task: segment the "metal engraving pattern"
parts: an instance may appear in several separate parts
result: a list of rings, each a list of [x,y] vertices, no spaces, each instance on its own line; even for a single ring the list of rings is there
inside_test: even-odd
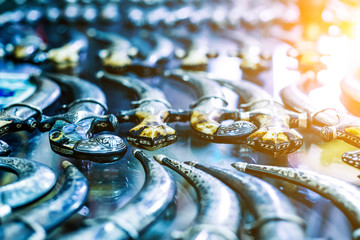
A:
[[[41,77],[32,77],[31,80],[37,86],[35,92],[30,96],[21,102],[12,104],[7,107],[3,108],[0,112],[0,137],[10,133],[25,130],[30,132],[34,131],[37,127],[37,121],[40,117],[41,113],[41,110],[45,108],[55,101],[60,94],[60,89],[57,84],[45,78]],[[3,140],[0,149],[0,156],[5,156],[10,154],[11,148]]]
[[[238,229],[240,221],[240,208],[239,201],[235,193],[219,180],[206,173],[195,168],[175,160],[170,159],[163,155],[154,155],[155,160],[180,174],[193,186],[197,193],[198,201],[198,213],[192,225],[182,232],[177,234],[179,238],[186,239],[195,239],[202,235],[206,235],[212,240],[212,237],[219,239],[237,239],[236,233]]]
[[[52,230],[79,210],[85,202],[88,192],[88,184],[84,175],[74,166],[70,162],[64,161],[63,165],[65,173],[65,180],[59,192],[52,198],[19,215],[15,215],[13,219],[0,226],[0,235],[1,239],[17,239],[22,240],[33,238],[39,234],[38,230],[31,226],[35,224],[39,226],[46,232],[48,232]]]
[[[222,124],[221,121],[226,120],[225,113],[230,110],[225,108],[224,97],[219,84],[214,81],[196,73],[188,72],[178,69],[172,70],[165,71],[164,75],[186,83],[193,87],[198,93],[198,98],[200,99],[205,96],[200,102],[196,102],[196,105],[191,109],[190,124],[194,135],[206,141],[218,143],[240,143],[244,141],[248,135],[250,135],[256,128],[255,124],[245,121],[235,121],[234,123],[227,125]]]
[[[59,74],[47,74],[45,75],[57,82],[63,87],[70,88],[73,93],[75,100],[72,104],[68,105],[67,112],[63,114],[56,115],[51,117],[43,116],[39,129],[43,131],[50,131],[49,134],[50,145],[53,151],[63,156],[88,159],[93,161],[102,162],[109,162],[117,160],[123,156],[126,151],[126,146],[122,139],[118,136],[104,133],[94,134],[104,131],[115,131],[118,124],[114,115],[103,115],[106,104],[105,95],[96,85],[76,77]],[[87,102],[86,99],[92,99]]]
[[[276,178],[306,187],[318,193],[322,196],[331,200],[338,208],[344,212],[355,229],[360,228],[360,190],[356,186],[338,179],[324,175],[309,171],[297,169],[282,167],[260,165],[237,162],[231,165],[240,171],[252,174],[260,174]]]
[[[18,175],[18,180],[5,186],[1,186],[0,189],[1,203],[4,205],[8,205],[12,208],[18,207],[24,205],[33,201],[39,198],[45,194],[55,185],[56,181],[56,176],[54,172],[47,166],[41,163],[26,159],[10,157],[0,157],[0,167],[13,171]]]
[[[234,170],[225,169],[206,165],[194,162],[184,162],[190,165],[212,175],[225,183],[240,195],[240,196],[246,203],[246,205],[254,216],[255,222],[249,223],[245,223],[244,230],[248,230],[249,234],[253,234],[258,239],[266,240],[271,239],[285,240],[292,239],[304,239],[305,234],[301,224],[302,220],[296,214],[295,209],[285,195],[268,183],[260,179],[244,173],[238,172]],[[262,225],[254,227],[257,222],[262,222]],[[263,221],[263,219],[267,219],[267,221]]]
[[[246,142],[247,145],[255,150],[269,154],[275,157],[286,155],[297,150],[302,146],[303,140],[301,135],[293,128],[296,127],[307,127],[311,124],[311,119],[306,119],[308,115],[303,116],[300,114],[287,110],[273,99],[264,89],[250,82],[242,79],[241,83],[212,77],[211,78],[223,85],[231,89],[238,94],[241,99],[245,101],[244,108],[247,112],[239,112],[238,120],[247,120],[255,124],[259,128],[247,137]],[[305,121],[305,124],[301,124],[301,121]]]

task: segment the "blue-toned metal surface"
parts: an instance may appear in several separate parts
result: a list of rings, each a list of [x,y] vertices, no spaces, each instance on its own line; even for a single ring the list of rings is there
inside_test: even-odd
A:
[[[0,72],[0,107],[2,108],[15,102],[21,101],[25,99],[35,92],[36,88],[35,84],[29,81],[29,75],[26,73],[16,73]]]

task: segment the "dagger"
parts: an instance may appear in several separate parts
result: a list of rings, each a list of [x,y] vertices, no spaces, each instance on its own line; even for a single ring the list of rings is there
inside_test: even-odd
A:
[[[16,215],[10,220],[0,226],[0,235],[1,239],[25,239],[45,239],[46,234],[62,223],[78,211],[84,204],[88,194],[88,185],[87,180],[83,174],[74,166],[69,161],[64,161],[62,165],[64,169],[65,179],[58,193],[52,198],[35,206],[29,210]]]
[[[301,83],[297,82],[290,85],[281,90],[280,94],[283,101],[286,105],[298,112],[305,112],[312,116],[312,123],[315,127],[314,129],[318,132],[324,141],[330,141],[333,139],[339,139],[344,141],[347,143],[360,148],[360,129],[359,118],[346,113],[335,111],[331,109],[323,109],[313,103],[303,90],[306,83]],[[356,150],[343,153],[342,160],[352,166],[360,169],[360,150]]]
[[[107,109],[105,97],[104,93],[95,85],[77,77],[60,74],[43,73],[46,76],[55,81],[62,87],[73,94],[75,100],[64,108],[67,112],[53,116],[43,116],[39,126],[40,131],[50,131],[49,134],[50,145],[53,151],[63,156],[78,158],[82,158],[97,162],[111,162],[119,159],[126,153],[126,145],[120,137],[106,133],[99,133],[105,131],[115,131],[117,125],[117,121],[115,115],[102,115]]]
[[[279,179],[305,187],[332,201],[332,203],[340,209],[348,218],[355,230],[353,233],[353,239],[359,239],[360,235],[360,194],[358,187],[349,183],[340,180],[335,178],[323,175],[310,171],[290,168],[242,163],[241,162],[231,164],[234,168],[240,171],[255,175],[259,174]]]
[[[138,53],[138,49],[129,41],[124,37],[118,34],[105,32],[92,28],[90,28],[87,32],[88,37],[93,38],[100,41],[105,42],[109,45],[100,51],[99,52],[99,56],[102,62],[102,65],[107,72],[115,74],[118,73],[122,73],[126,72],[124,68],[132,63],[132,57],[135,57]]]
[[[3,33],[7,39],[5,39],[6,44],[5,45],[6,54],[12,58],[17,61],[33,61],[35,56],[38,51],[44,51],[47,46],[43,39],[36,33],[34,29],[29,26],[17,24],[12,24],[5,28]]]
[[[144,60],[139,63],[134,63],[131,67],[135,68],[133,71],[139,74],[143,74],[146,76],[150,75],[154,75],[158,73],[155,69],[167,63],[174,53],[175,49],[173,42],[168,38],[162,35],[157,33],[143,32],[142,35],[146,35],[145,40],[149,41],[153,46],[151,46],[151,51],[147,55]],[[137,71],[136,72],[136,67],[142,68]],[[145,70],[145,73],[140,72]],[[151,71],[147,74],[146,71]]]
[[[11,183],[0,187],[0,217],[3,217],[11,213],[11,209],[14,208],[19,207],[34,201],[47,193],[52,189],[56,182],[56,176],[53,170],[41,163],[27,159],[10,157],[0,157],[0,167],[15,173],[18,177],[17,181]]]
[[[136,147],[140,147],[149,150],[155,150],[164,147],[173,143],[177,140],[177,135],[174,129],[173,129],[167,125],[168,122],[181,120],[186,121],[187,117],[187,113],[179,111],[175,113],[170,104],[166,99],[163,93],[159,90],[151,87],[137,78],[110,74],[111,73],[102,72],[103,78],[120,84],[136,92],[138,96],[138,100],[131,103],[136,107],[130,110],[123,110],[116,114],[116,116],[119,122],[129,122],[129,121],[137,123],[137,125],[128,131],[127,139],[130,144]]]
[[[276,239],[281,240],[294,239],[303,240],[305,234],[302,228],[304,226],[304,222],[296,213],[295,209],[287,198],[281,192],[271,185],[260,179],[247,174],[235,171],[202,164],[194,162],[184,162],[187,164],[210,174],[223,182],[239,194],[244,201],[254,217],[254,222],[245,224],[244,229],[250,234],[255,235],[255,238],[264,240],[269,239]]]
[[[171,159],[163,155],[155,155],[154,157],[157,162],[175,171],[186,179],[194,188],[199,199],[198,206],[198,213],[192,224],[186,230],[179,232],[175,232],[172,234],[174,238],[181,239],[200,239],[205,236],[209,239],[224,239],[233,240],[238,239],[236,233],[239,227],[241,215],[241,209],[236,194],[223,183],[211,175],[176,160]]]
[[[130,200],[126,205],[113,213],[113,214],[95,219],[91,221],[93,224],[77,232],[61,237],[62,240],[69,239],[118,239],[139,239],[144,231],[159,218],[164,211],[168,208],[169,204],[173,201],[176,194],[176,185],[174,181],[162,166],[155,161],[146,156],[142,151],[137,149],[133,151],[133,155],[138,159],[144,168],[145,172],[145,183],[135,197]]]
[[[88,46],[88,41],[85,35],[74,29],[70,28],[71,29],[67,29],[66,33],[70,36],[70,40],[65,44],[60,47],[51,49],[46,52],[38,54],[43,54],[43,61],[48,61],[58,69],[72,68],[78,65],[80,60],[80,52],[84,51]]]
[[[186,114],[180,111],[176,113],[171,109],[171,105],[166,99],[163,93],[159,90],[151,87],[140,80],[133,77],[112,74],[116,69],[120,69],[116,64],[103,62],[104,72],[99,72],[98,77],[113,81],[133,90],[138,97],[138,100],[133,102],[135,108],[131,110],[125,110],[116,114],[119,122],[134,122],[138,124],[128,131],[127,139],[129,143],[136,147],[143,148],[149,150],[154,150],[174,143],[177,139],[177,133],[165,123],[172,121],[177,121],[186,118]],[[121,69],[125,71],[130,70],[144,76],[156,74],[157,70],[154,66],[160,61],[171,53],[171,49],[172,44],[166,39],[156,35],[156,40],[166,44],[162,46],[158,43],[156,47],[141,64],[122,65]],[[126,42],[129,44],[123,44],[122,52],[127,55],[127,53],[131,47],[130,42]],[[110,37],[101,35],[104,33],[94,30],[95,34],[103,36],[103,38]],[[117,71],[119,74],[121,71]]]
[[[204,77],[193,72],[185,71],[178,69],[173,70],[164,70],[164,76],[175,79],[188,84],[198,91],[198,99],[190,107],[190,124],[194,135],[206,141],[218,143],[242,143],[246,138],[249,135],[256,130],[256,126],[254,124],[247,121],[236,121],[229,125],[221,124],[221,121],[231,118],[230,110],[226,109],[227,102],[224,97],[221,91],[221,86],[215,81]]]
[[[37,123],[41,116],[43,110],[51,104],[57,99],[60,94],[60,89],[58,85],[43,76],[34,76],[36,75],[30,77],[30,82],[34,83],[37,87],[33,95],[32,95],[23,101],[11,104],[1,110],[0,115],[0,137],[18,131],[25,130],[30,132],[34,131],[37,127]],[[5,156],[10,154],[11,150],[10,146],[4,141],[0,140],[0,155]]]
[[[38,36],[34,29],[28,26],[14,25],[7,28],[5,34],[15,35],[14,40],[10,41],[5,47],[8,55],[18,61],[28,62],[38,64],[46,62],[50,62],[52,64],[58,69],[62,69],[70,67],[75,67],[79,61],[79,53],[87,47],[87,40],[85,36],[79,32],[73,29],[69,29],[65,32],[70,35],[70,40],[65,44],[60,47],[47,50],[47,46],[42,38]],[[60,27],[56,34],[61,30]]]
[[[254,150],[266,153],[274,157],[278,157],[286,155],[297,150],[302,146],[303,140],[302,136],[293,128],[308,128],[311,124],[311,117],[305,113],[297,113],[286,109],[280,104],[276,102],[267,92],[257,85],[245,80],[238,82],[217,78],[213,75],[207,74],[207,77],[213,79],[222,85],[227,87],[237,93],[242,100],[246,102],[246,103],[240,105],[240,108],[247,111],[238,111],[238,115],[233,117],[234,120],[250,121],[256,125],[258,129],[247,137],[246,142],[247,145]]]

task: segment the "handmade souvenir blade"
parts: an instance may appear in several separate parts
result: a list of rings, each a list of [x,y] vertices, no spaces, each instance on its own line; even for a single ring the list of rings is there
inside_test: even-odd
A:
[[[0,187],[1,204],[0,205],[0,217],[3,217],[11,213],[11,209],[17,207],[27,204],[39,198],[48,192],[56,184],[56,176],[53,170],[41,163],[27,159],[10,157],[0,157],[0,168],[13,172],[17,175],[18,179],[16,181]]]
[[[143,231],[156,221],[174,199],[176,192],[176,184],[163,167],[155,161],[150,159],[141,150],[134,150],[133,153],[136,158],[140,161],[144,168],[145,172],[145,182],[143,186],[134,198],[133,198],[123,207],[111,214],[94,220],[92,225],[79,231],[61,238],[62,240],[67,239],[105,239],[139,239]]]
[[[135,91],[138,98],[138,100],[132,103],[137,107],[131,110],[123,110],[116,114],[117,118],[119,122],[135,122],[137,125],[128,131],[127,139],[130,144],[136,147],[143,148],[149,150],[154,150],[174,143],[177,139],[177,135],[174,129],[168,126],[167,122],[178,120],[182,118],[187,118],[186,113],[181,117],[181,113],[173,114],[174,110],[171,110],[171,106],[166,99],[163,93],[159,90],[151,87],[135,77],[130,77],[110,74],[103,71],[103,78],[113,81],[122,85]]]
[[[48,50],[47,46],[41,37],[37,34],[33,28],[26,26],[15,25],[9,27],[5,33],[15,35],[13,40],[6,45],[7,53],[9,55],[16,60],[29,62],[39,64],[47,61],[53,64],[58,69],[62,69],[76,66],[79,61],[79,52],[87,47],[87,38],[79,32],[70,28],[66,29],[66,35],[70,35],[70,40],[65,44],[60,47]],[[57,32],[55,34],[61,34]]]
[[[177,58],[181,59],[180,69],[181,68],[185,70],[196,71],[204,71],[207,69],[209,60],[211,58],[215,58],[218,56],[218,52],[215,50],[210,48],[209,45],[210,44],[205,32],[201,33],[205,36],[201,36],[200,34],[194,35],[190,35],[186,32],[176,32],[169,35],[174,39],[182,44],[183,48],[177,49],[176,54]]]
[[[228,119],[230,110],[226,109],[227,102],[226,101],[221,90],[221,86],[217,82],[194,73],[177,69],[175,70],[168,70],[164,71],[164,76],[172,78],[188,84],[198,92],[198,99],[190,107],[190,124],[193,131],[194,135],[206,141],[218,143],[242,143],[250,134],[256,130],[256,126],[254,124],[247,121],[236,121],[229,125],[222,124],[221,121]]]
[[[104,70],[110,73],[125,73],[125,67],[132,63],[131,57],[135,57],[138,53],[138,49],[129,41],[124,37],[118,34],[113,33],[109,33],[100,31],[93,28],[91,28],[87,31],[87,35],[90,37],[107,43],[109,46],[99,52],[99,56],[101,59]]]
[[[282,167],[260,165],[238,162],[231,165],[240,171],[255,175],[267,176],[280,179],[286,181],[308,188],[311,190],[332,201],[334,205],[338,207],[347,217],[355,230],[353,233],[353,239],[360,239],[360,192],[358,187],[354,185],[335,178],[304,170]]]
[[[333,139],[340,139],[352,145],[360,148],[360,119],[347,113],[339,112],[333,109],[324,109],[319,106],[316,106],[305,92],[305,84],[308,82],[297,82],[290,85],[281,90],[280,94],[284,104],[298,112],[305,112],[312,116],[312,124],[316,126],[315,130],[317,130],[324,141],[330,141]],[[343,161],[357,168],[360,168],[360,149],[355,151],[345,152],[342,156]]]
[[[6,55],[10,56],[12,58],[17,61],[33,61],[35,56],[38,51],[42,51],[46,49],[46,45],[44,41],[35,31],[32,27],[24,25],[16,24],[11,24],[4,28],[2,34],[5,44]]]
[[[58,85],[44,77],[32,76],[29,80],[36,85],[36,89],[34,93],[23,101],[13,103],[1,109],[0,116],[0,137],[5,135],[11,133],[19,131],[24,130],[31,132],[35,130],[37,126],[37,120],[41,117],[42,111],[57,99],[60,94],[60,89]],[[0,155],[3,156],[10,155],[11,149],[5,141],[0,140]]]
[[[76,30],[71,28],[67,28],[66,31],[66,35],[69,35],[70,40],[60,47],[51,49],[46,52],[41,53],[37,55],[38,61],[48,61],[58,69],[72,68],[78,66],[80,59],[80,53],[85,50],[88,46],[88,41],[85,35]],[[57,33],[59,36],[62,33]]]
[[[155,76],[160,74],[161,70],[160,68],[164,66],[172,57],[175,51],[174,44],[166,37],[157,33],[145,32],[146,37],[144,40],[152,44],[151,49],[148,53],[142,55],[146,55],[145,59],[138,61],[134,61],[132,65],[128,67],[127,71],[133,72],[140,76]],[[140,45],[139,48],[140,50]]]
[[[240,69],[242,70],[243,74],[246,74],[251,77],[260,73],[270,68],[270,64],[271,54],[266,54],[264,50],[262,49],[261,44],[259,40],[241,31],[226,31],[221,35],[226,38],[238,43],[239,47],[236,51],[228,53],[232,56],[237,57],[241,59]]]
[[[223,183],[214,177],[200,170],[175,160],[170,159],[163,155],[157,155],[153,157],[161,164],[175,171],[186,179],[194,188],[197,194],[199,200],[198,205],[198,213],[190,227],[180,232],[174,232],[173,237],[177,239],[200,239],[206,235],[206,239],[227,239],[229,240],[238,239],[236,234],[239,227],[241,215],[239,201],[235,193]]]
[[[20,240],[31,239],[45,239],[46,234],[77,212],[84,205],[88,192],[88,185],[87,180],[83,174],[74,166],[69,162],[66,161],[62,164],[65,169],[65,179],[59,192],[52,198],[35,206],[29,210],[15,216],[10,220],[0,226],[0,235],[1,239],[16,239]]]
[[[260,128],[247,137],[246,144],[251,148],[258,151],[266,153],[274,157],[278,157],[286,155],[297,150],[302,146],[303,140],[302,136],[293,128],[299,127],[302,128],[307,128],[311,123],[311,117],[305,113],[300,114],[292,111],[286,110],[282,105],[278,103],[264,90],[260,87],[250,82],[243,80],[240,82],[236,82],[217,78],[213,75],[207,74],[208,77],[231,89],[239,95],[240,99],[247,103],[240,105],[241,109],[247,110],[245,112],[239,111],[237,116],[232,119],[237,120],[250,121]]]
[[[194,162],[184,162],[190,165],[214,176],[226,184],[239,194],[241,198],[245,201],[246,205],[250,210],[255,220],[250,223],[245,223],[244,229],[246,230],[248,234],[254,235],[256,239],[260,239],[264,240],[269,239],[284,239],[282,240],[295,239],[300,240],[304,239],[305,234],[303,229],[304,222],[296,213],[295,209],[285,195],[268,183],[260,179],[244,173],[237,172],[234,170],[225,169],[212,166],[208,166]]]
[[[122,157],[126,151],[126,145],[120,137],[106,133],[99,133],[105,131],[115,131],[117,125],[117,121],[115,115],[103,115],[104,111],[107,110],[106,102],[104,93],[95,85],[89,82],[76,77],[66,75],[45,73],[45,75],[57,82],[64,90],[72,93],[75,100],[65,107],[66,111],[65,113],[49,117],[44,115],[39,127],[40,131],[50,131],[49,135],[50,145],[53,151],[64,156],[78,158],[82,158],[98,162],[109,162],[114,161]]]

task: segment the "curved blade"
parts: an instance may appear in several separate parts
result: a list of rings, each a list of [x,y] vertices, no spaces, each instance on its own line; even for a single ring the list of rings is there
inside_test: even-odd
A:
[[[171,177],[161,165],[147,157],[141,150],[134,150],[133,153],[136,158],[140,161],[144,168],[146,176],[144,185],[140,190],[135,197],[130,200],[125,206],[116,211],[112,214],[95,220],[93,224],[75,233],[67,235],[61,238],[62,240],[69,239],[119,239],[137,239],[143,231],[156,221],[157,218],[165,211],[176,195],[176,185]]]
[[[69,162],[65,161],[63,165],[65,173],[65,180],[59,192],[51,199],[36,206],[28,211],[14,217],[13,220],[5,223],[0,226],[0,233],[1,239],[26,239],[38,237],[43,237],[44,239],[46,235],[40,236],[52,230],[78,211],[84,205],[88,192],[88,185],[87,180],[79,170]]]
[[[238,239],[236,232],[239,226],[241,213],[240,212],[240,206],[236,194],[222,182],[208,174],[195,168],[175,160],[170,159],[163,155],[155,155],[154,158],[161,164],[167,166],[181,175],[193,186],[196,191],[199,200],[198,205],[198,213],[192,225],[185,230],[176,234],[175,238],[188,239],[195,239],[203,235],[208,236],[209,239],[218,239]]]
[[[60,89],[58,85],[51,81],[43,77],[33,76],[29,79],[35,83],[37,87],[35,92],[29,97],[22,102],[14,103],[2,109],[0,113],[0,137],[10,133],[25,130],[30,132],[34,131],[37,127],[37,123],[39,118],[41,117],[42,111],[56,100],[60,94]],[[0,148],[0,156],[4,156],[9,155],[11,151],[9,146],[5,142],[0,140],[1,141]]]
[[[43,131],[50,131],[49,138],[52,149],[58,154],[69,157],[82,158],[99,162],[109,162],[117,160],[125,154],[126,150],[126,145],[120,137],[110,134],[104,133],[96,134],[105,131],[115,131],[117,125],[117,121],[115,115],[103,115],[104,110],[107,108],[104,94],[97,86],[79,78],[58,74],[45,74],[59,83],[63,87],[70,88],[75,97],[75,101],[68,105],[66,113],[50,117],[43,116],[39,129]]]
[[[187,164],[210,174],[217,178],[225,183],[240,195],[240,196],[246,203],[246,205],[250,210],[254,217],[254,222],[245,224],[245,228],[249,233],[254,235],[258,239],[276,239],[280,240],[295,239],[304,239],[305,235],[303,228],[304,222],[296,213],[295,209],[290,202],[287,197],[274,187],[266,182],[250,175],[232,170],[209,166],[208,166],[194,162],[184,162]]]
[[[247,121],[236,121],[229,125],[221,124],[221,121],[225,119],[229,110],[225,108],[227,103],[221,91],[221,86],[213,80],[205,77],[194,72],[188,72],[181,70],[169,70],[164,73],[165,76],[170,77],[188,84],[194,88],[198,93],[198,99],[191,107],[190,122],[194,135],[206,141],[218,143],[241,143],[257,128],[254,124]]]
[[[7,205],[12,208],[21,206],[29,203],[39,198],[45,194],[55,185],[56,181],[56,176],[54,172],[47,166],[38,162],[26,159],[9,157],[0,157],[0,167],[7,169],[14,172],[18,176],[18,180],[14,182],[4,186],[0,186],[0,191],[1,201],[3,205]]]
[[[163,93],[159,90],[151,87],[140,80],[133,77],[120,76],[107,73],[104,73],[104,78],[120,84],[135,91],[138,96],[139,101],[133,102],[136,107],[134,109],[117,113],[117,117],[120,123],[121,122],[131,121],[136,123],[136,126],[129,130],[127,138],[128,142],[136,147],[137,147],[149,150],[155,150],[169,145],[173,143],[177,140],[177,135],[174,129],[167,125],[167,122],[171,120],[171,106],[167,101]]]

